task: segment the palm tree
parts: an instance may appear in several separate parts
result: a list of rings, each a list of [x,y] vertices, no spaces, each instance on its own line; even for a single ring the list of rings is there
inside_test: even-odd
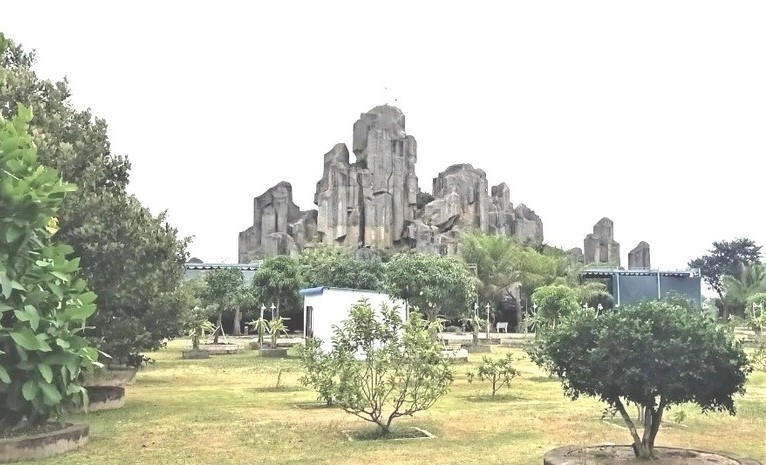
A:
[[[728,305],[734,308],[744,309],[744,306],[750,296],[757,293],[766,291],[766,266],[761,264],[754,264],[750,265],[741,265],[739,278],[728,275],[723,276],[724,290],[725,290],[724,299],[728,300]]]

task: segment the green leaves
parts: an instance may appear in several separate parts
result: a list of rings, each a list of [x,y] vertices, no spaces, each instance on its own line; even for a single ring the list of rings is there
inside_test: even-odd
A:
[[[8,331],[11,337],[15,343],[24,349],[28,351],[34,351],[39,350],[41,346],[39,340],[34,332],[30,329],[25,328],[18,331]]]

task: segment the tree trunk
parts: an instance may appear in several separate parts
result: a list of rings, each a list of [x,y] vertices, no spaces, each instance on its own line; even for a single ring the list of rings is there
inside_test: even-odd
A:
[[[218,344],[219,333],[222,327],[222,313],[224,312],[219,312],[217,319],[216,330],[215,328],[214,335],[214,339],[213,344]]]
[[[240,330],[242,315],[241,308],[236,306],[233,321],[233,326],[232,335],[236,336],[240,336],[241,334],[241,328]]]

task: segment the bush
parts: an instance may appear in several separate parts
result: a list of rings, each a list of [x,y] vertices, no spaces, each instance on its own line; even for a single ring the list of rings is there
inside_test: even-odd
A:
[[[467,372],[468,378],[470,384],[476,376],[481,381],[488,381],[491,385],[491,396],[495,397],[498,390],[504,387],[510,387],[510,383],[513,378],[520,376],[520,372],[512,367],[513,357],[511,354],[507,354],[505,358],[494,360],[486,356],[482,357],[482,361],[478,368],[477,372],[471,371]]]
[[[562,380],[565,393],[574,400],[581,395],[598,397],[620,414],[627,425],[633,438],[636,455],[642,458],[653,458],[654,443],[665,408],[692,401],[704,411],[724,411],[735,414],[733,395],[744,392],[746,378],[751,369],[746,356],[740,345],[723,328],[684,301],[670,301],[651,301],[600,315],[589,309],[577,311],[563,318],[555,328],[538,337],[530,352],[534,361]],[[643,436],[639,436],[635,425],[625,409],[626,402],[638,405],[644,412]]]
[[[81,371],[97,364],[98,353],[80,334],[87,320],[95,311],[95,294],[87,291],[85,281],[78,277],[79,258],[67,259],[72,250],[71,246],[55,243],[52,239],[58,228],[56,214],[65,194],[74,190],[74,186],[61,181],[57,172],[39,165],[32,139],[25,128],[32,117],[31,110],[19,105],[17,117],[10,122],[0,117],[0,430],[11,430],[44,424],[52,417],[57,417],[66,405],[87,402],[87,393],[77,382]],[[0,49],[3,40],[0,34]]]
[[[411,416],[416,412],[428,409],[447,391],[453,379],[448,362],[442,357],[440,345],[432,339],[428,326],[419,314],[413,313],[409,321],[403,322],[396,310],[383,306],[379,312],[375,312],[367,301],[361,301],[350,309],[350,317],[335,329],[332,339],[333,350],[327,354],[321,350],[321,340],[309,340],[301,356],[306,372],[301,381],[314,387],[325,402],[340,406],[347,412],[378,425],[381,435],[388,435],[393,420],[402,416]]]

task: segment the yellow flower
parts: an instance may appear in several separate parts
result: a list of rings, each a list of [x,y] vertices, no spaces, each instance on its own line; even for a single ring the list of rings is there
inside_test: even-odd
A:
[[[56,217],[50,217],[48,221],[46,228],[46,229],[49,233],[54,234],[59,230],[58,218]]]

